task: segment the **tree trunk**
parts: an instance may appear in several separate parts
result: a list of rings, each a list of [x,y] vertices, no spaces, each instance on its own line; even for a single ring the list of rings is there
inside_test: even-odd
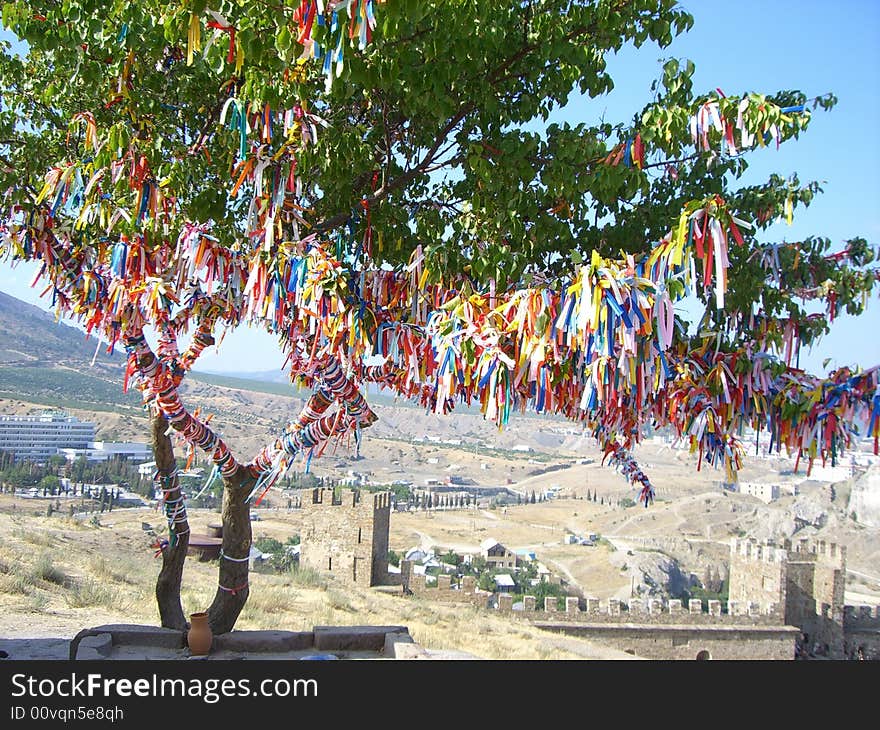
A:
[[[157,579],[155,594],[159,610],[162,627],[183,630],[188,628],[180,597],[183,570],[189,543],[189,526],[186,522],[173,525],[177,534],[173,546],[170,544],[161,550],[162,566]],[[151,442],[157,469],[160,475],[167,477],[176,473],[176,465],[172,442],[167,434],[168,423],[163,415],[157,413],[151,417]],[[174,488],[164,496],[169,500],[181,499],[180,482],[175,475],[170,485]],[[161,493],[154,496],[160,499]]]
[[[250,505],[246,500],[256,482],[241,466],[237,473],[224,481],[222,512],[222,552],[219,569],[219,583],[214,600],[208,611],[211,630],[215,635],[231,631],[248,598],[249,557],[252,538],[252,531],[250,519]]]

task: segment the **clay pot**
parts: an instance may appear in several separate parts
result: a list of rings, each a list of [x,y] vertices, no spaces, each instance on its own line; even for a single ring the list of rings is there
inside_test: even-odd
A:
[[[187,641],[190,651],[193,656],[203,656],[208,654],[212,645],[213,635],[208,620],[208,616],[207,612],[198,612],[190,614],[191,624],[187,636]]]

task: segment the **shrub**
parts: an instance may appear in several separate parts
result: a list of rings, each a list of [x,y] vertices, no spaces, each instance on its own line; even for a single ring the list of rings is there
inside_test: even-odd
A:
[[[101,605],[111,605],[114,598],[114,593],[98,581],[91,579],[78,581],[73,584],[65,595],[65,600],[70,607],[75,608],[82,608]]]
[[[28,610],[35,613],[42,613],[48,605],[49,599],[44,592],[37,592],[30,596],[26,604]]]
[[[310,567],[297,564],[290,571],[290,576],[293,583],[305,587],[309,587],[324,588],[326,584],[326,579],[320,572]]]
[[[254,545],[260,552],[268,554],[273,554],[281,552],[284,550],[284,545],[277,539],[265,536],[262,536],[254,540]]]
[[[44,553],[38,560],[33,569],[33,575],[38,579],[58,585],[65,585],[68,580],[68,576],[60,569],[55,566],[50,556]]]
[[[31,577],[13,573],[6,575],[0,576],[0,593],[26,595],[31,594],[34,587]]]

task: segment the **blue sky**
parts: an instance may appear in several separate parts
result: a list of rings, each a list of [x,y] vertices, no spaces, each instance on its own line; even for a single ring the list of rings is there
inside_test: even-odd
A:
[[[610,121],[628,121],[650,98],[650,84],[660,73],[661,61],[671,57],[692,59],[696,65],[694,88],[699,92],[719,88],[727,95],[798,88],[810,97],[833,91],[840,103],[830,112],[815,112],[808,133],[778,149],[758,150],[750,156],[751,168],[743,184],[759,183],[773,171],[786,176],[797,171],[802,182],[820,180],[825,192],[805,211],[799,210],[792,225],[777,224],[761,240],[796,241],[812,234],[830,237],[836,251],[848,237],[863,236],[876,247],[880,242],[880,141],[876,128],[880,112],[880,3],[875,0],[843,0],[833,3],[817,0],[792,0],[721,2],[717,0],[684,0],[681,4],[696,17],[693,29],[664,50],[647,44],[639,50],[627,48],[608,62],[616,88],[609,97],[588,103],[574,99],[560,115],[571,120],[593,121],[602,113]],[[831,366],[856,363],[866,367],[880,363],[880,299],[874,294],[864,315],[857,319],[842,315],[819,345],[801,354],[801,366],[815,372],[823,372],[822,360],[832,358]],[[214,347],[200,358],[199,369],[218,371],[254,371],[279,368],[283,361],[271,336],[242,328],[226,336],[219,355]],[[36,266],[20,265],[13,269],[0,263],[0,290],[48,309],[48,302],[38,299],[40,288],[30,289]]]

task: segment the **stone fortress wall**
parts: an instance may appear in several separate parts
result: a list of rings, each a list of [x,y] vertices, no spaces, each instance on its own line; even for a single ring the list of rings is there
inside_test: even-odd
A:
[[[429,586],[424,575],[412,574],[410,561],[400,561],[404,584],[413,594],[434,600],[467,603],[483,608],[493,607],[501,613],[507,613],[561,620],[580,621],[586,619],[610,623],[692,623],[696,625],[711,624],[741,624],[746,617],[751,625],[777,625],[783,622],[780,604],[761,604],[754,602],[727,602],[727,613],[722,612],[722,602],[711,600],[706,602],[706,612],[702,600],[692,598],[686,606],[680,599],[632,598],[628,600],[568,597],[562,600],[565,608],[559,608],[558,599],[547,597],[541,606],[534,596],[524,596],[522,610],[513,610],[513,594],[493,593],[477,589],[474,576],[463,576],[457,584],[450,575],[438,575],[436,587]]]
[[[425,575],[414,573],[411,561],[402,560],[400,574],[388,574],[388,556],[391,494],[344,490],[337,500],[331,487],[302,491],[300,504],[303,509],[301,563],[360,585],[401,585],[405,594],[492,610],[548,629],[583,635],[619,646],[632,645],[634,653],[653,658],[692,658],[705,650],[707,657],[740,659],[793,658],[798,641],[831,658],[850,658],[860,646],[868,658],[880,657],[880,607],[845,607],[846,548],[820,539],[761,543],[751,539],[732,539],[730,549],[730,585],[729,602],[690,600],[687,606],[677,599],[635,598],[625,600],[567,597],[562,608],[553,597],[540,606],[532,595],[523,597],[521,610],[513,610],[513,595],[480,591],[473,576],[437,575],[435,585],[429,585]]]
[[[522,597],[522,610],[514,610],[512,594],[494,594],[476,589],[473,577],[463,577],[457,586],[450,576],[437,576],[437,587],[428,586],[424,575],[414,575],[405,560],[401,563],[404,589],[432,600],[464,602],[526,620],[547,629],[573,633],[621,646],[621,642],[633,645],[639,655],[665,659],[694,658],[693,646],[704,644],[709,657],[737,659],[793,659],[796,645],[802,639],[819,654],[835,659],[852,658],[860,646],[867,658],[880,658],[880,607],[843,605],[846,558],[845,547],[819,540],[782,541],[779,545],[735,538],[730,547],[730,598],[723,608],[721,601],[692,599],[686,606],[679,599],[633,598],[626,600],[567,597],[562,608],[556,598],[547,598],[541,606],[532,595]]]
[[[808,646],[815,647],[818,652],[833,658],[844,658],[848,653],[844,625],[844,596],[846,569],[846,547],[821,540],[802,539],[760,543],[755,540],[735,539],[731,545],[730,578],[730,599],[740,601],[777,602],[784,606],[784,623],[801,628]]]

